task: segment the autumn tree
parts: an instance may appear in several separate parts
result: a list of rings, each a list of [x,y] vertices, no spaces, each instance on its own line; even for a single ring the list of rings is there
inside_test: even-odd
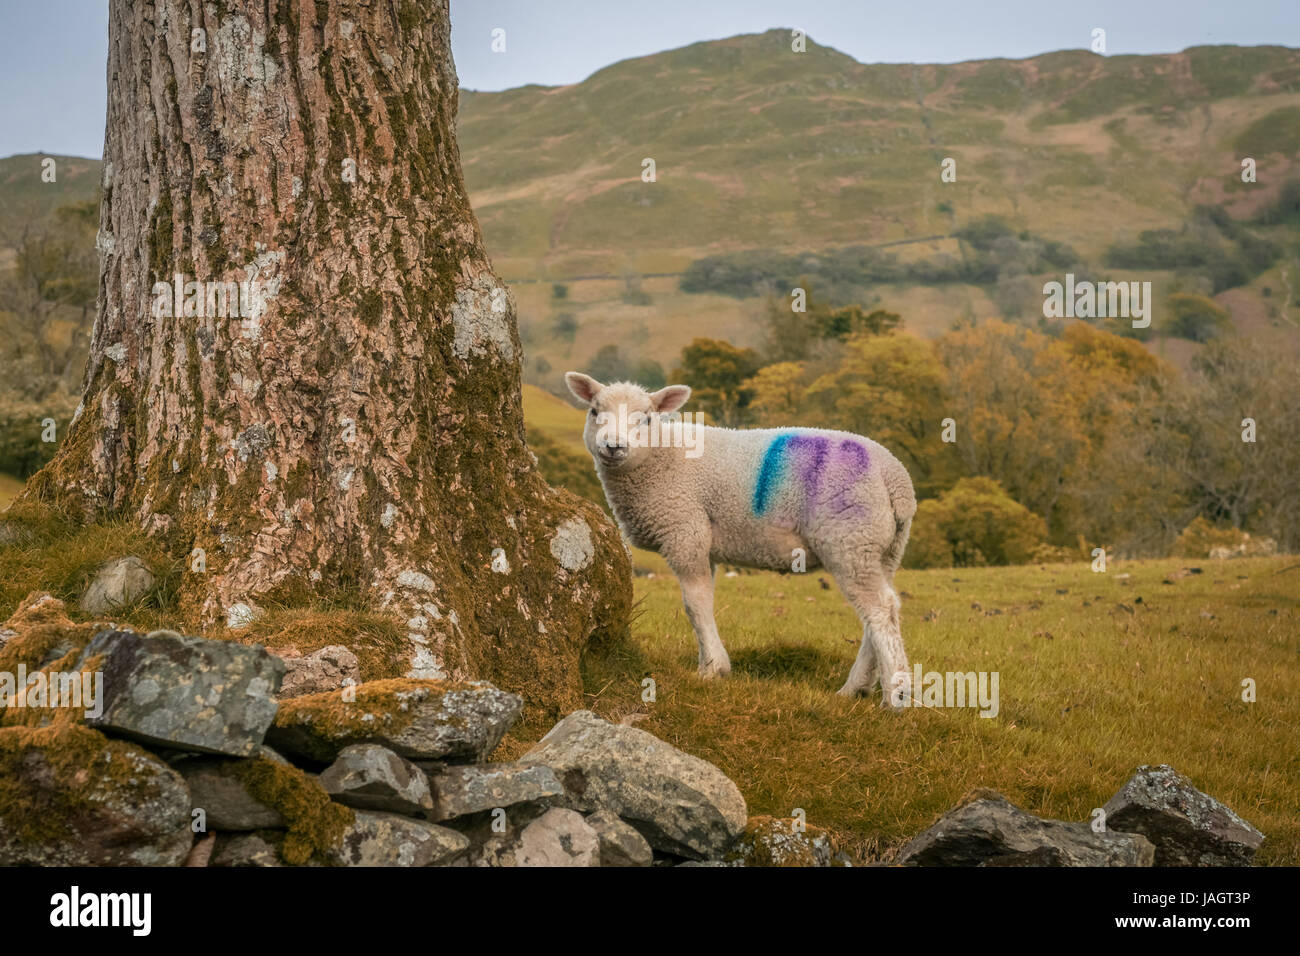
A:
[[[682,350],[681,365],[669,376],[676,382],[692,387],[692,400],[698,408],[720,424],[732,426],[740,423],[751,396],[745,383],[757,370],[760,363],[755,350],[738,348],[725,341],[705,338],[696,338]]]
[[[1082,434],[1079,395],[1070,389],[1068,358],[1059,350],[1049,348],[1051,341],[1046,335],[994,319],[975,326],[951,331],[939,340],[940,355],[948,373],[948,388],[956,430],[956,445],[968,474],[991,477],[1021,503],[1053,525],[1053,513],[1066,487],[1068,472],[1086,451],[1086,437]]]
[[[1250,340],[1211,343],[1195,360],[1189,375],[1179,378],[1147,407],[1142,429],[1124,449],[1130,458],[1139,458],[1174,483],[1178,508],[1170,508],[1167,540],[1198,516],[1220,525],[1273,536],[1285,551],[1300,547],[1300,447],[1293,437],[1294,423],[1300,419],[1300,394],[1294,386],[1293,360]]]
[[[956,448],[941,441],[942,422],[952,413],[947,394],[946,376],[933,343],[903,333],[876,335],[861,332],[848,339],[838,366],[809,385],[806,401],[822,410],[822,418],[830,426],[867,435],[890,449],[908,469],[919,497],[930,497],[951,486],[962,473],[962,463]]]
[[[750,394],[749,412],[755,424],[767,427],[786,427],[798,425],[807,405],[807,390],[810,383],[807,363],[788,361],[764,366],[742,385]]]
[[[485,676],[554,710],[579,705],[578,656],[592,634],[624,628],[630,596],[628,560],[614,528],[594,504],[547,486],[524,442],[520,392],[520,347],[511,295],[492,269],[464,187],[455,133],[457,82],[450,51],[448,1],[234,0],[211,4],[111,0],[98,305],[80,410],[54,461],[30,480],[25,499],[89,521],[121,519],[143,528],[186,565],[178,613],[187,626],[244,625],[269,604],[301,605],[350,593],[397,617],[408,636],[391,669],[394,676]],[[235,311],[211,291],[241,280],[249,284]]]

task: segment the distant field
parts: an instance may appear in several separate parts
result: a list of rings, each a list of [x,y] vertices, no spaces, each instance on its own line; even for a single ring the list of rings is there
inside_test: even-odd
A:
[[[582,435],[586,416],[577,407],[535,386],[524,384],[522,396],[525,420],[529,429],[540,429],[576,452],[584,452]]]
[[[22,489],[25,483],[21,480],[6,474],[0,473],[0,510],[6,508],[12,500]]]
[[[1163,583],[1184,564],[1169,560],[1113,564],[1107,574],[1094,574],[1087,564],[900,572],[904,633],[911,660],[932,671],[998,671],[1001,712],[989,720],[970,710],[915,709],[891,714],[875,698],[846,701],[835,696],[855,655],[861,627],[827,575],[744,574],[718,578],[717,621],[733,662],[732,678],[706,683],[695,675],[696,646],[672,576],[637,577],[635,585],[640,611],[628,643],[586,659],[584,676],[590,707],[614,720],[631,714],[637,725],[718,765],[739,784],[752,812],[787,816],[802,807],[810,824],[829,828],[858,860],[885,858],[976,786],[994,787],[1031,813],[1085,822],[1142,763],[1170,763],[1267,835],[1259,863],[1300,865],[1300,750],[1295,743],[1300,694],[1300,572],[1296,557],[1197,563],[1205,573]],[[655,680],[656,702],[641,703],[642,680]],[[1257,702],[1242,702],[1242,680],[1256,681]]]

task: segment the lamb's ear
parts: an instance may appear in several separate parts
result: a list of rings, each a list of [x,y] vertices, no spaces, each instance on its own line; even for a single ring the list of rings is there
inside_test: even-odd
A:
[[[569,371],[564,376],[566,384],[573,395],[585,404],[591,403],[595,397],[605,386],[593,378],[580,372]]]
[[[688,386],[680,385],[670,385],[651,394],[650,398],[654,407],[658,412],[666,414],[676,410],[686,403],[691,394],[691,390]]]

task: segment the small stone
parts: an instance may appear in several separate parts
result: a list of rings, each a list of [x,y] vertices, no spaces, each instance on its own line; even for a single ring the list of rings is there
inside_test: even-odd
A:
[[[184,777],[189,789],[192,809],[202,809],[207,829],[226,831],[249,831],[267,828],[273,829],[286,826],[281,814],[252,796],[236,772],[246,761],[225,760],[202,757],[196,757],[179,761],[173,766]]]
[[[469,839],[456,831],[430,823],[392,814],[357,811],[355,821],[345,834],[339,846],[330,851],[330,860],[337,865],[369,867],[373,866],[414,867],[447,865],[461,855],[469,847]]]
[[[14,727],[0,728],[0,775],[6,797],[0,804],[0,866],[180,866],[187,857],[192,843],[189,790],[180,774],[140,748],[120,740],[111,740],[86,726],[76,725],[57,730]]]
[[[552,808],[524,828],[514,851],[515,865],[522,867],[591,867],[601,865],[601,844],[597,833],[578,812],[561,808]]]
[[[1017,807],[993,790],[977,790],[902,848],[896,862],[916,866],[1039,865],[1079,866],[1152,866],[1154,847],[1142,836],[1110,831],[1095,833],[1088,824],[1037,818]]]
[[[744,833],[725,858],[730,861],[737,861],[748,867],[826,867],[831,865],[834,853],[829,834],[826,830],[808,825],[794,818],[777,819],[770,816],[756,816],[750,818]]]
[[[434,809],[430,819],[446,820],[496,808],[504,808],[527,802],[563,796],[564,790],[553,771],[547,766],[510,763],[446,766],[430,772],[429,780],[433,795]]]
[[[279,695],[280,699],[338,690],[349,680],[356,684],[360,683],[361,671],[359,662],[355,654],[343,645],[329,645],[309,654],[293,656],[281,655],[287,669]]]
[[[216,846],[208,865],[212,867],[278,867],[285,866],[279,855],[278,844],[283,834],[269,834],[265,832],[256,833],[218,834]]]
[[[106,563],[97,571],[95,577],[85,591],[80,602],[83,611],[92,615],[105,615],[116,609],[130,605],[152,588],[155,582],[155,576],[139,557],[127,556]]]
[[[399,679],[369,682],[355,687],[355,700],[344,700],[338,691],[294,698],[283,702],[266,740],[285,754],[321,763],[332,763],[346,746],[359,743],[377,743],[410,760],[480,761],[486,758],[522,713],[522,697],[499,690],[489,683]]]
[[[430,811],[433,807],[429,784],[424,772],[414,764],[384,747],[374,744],[358,744],[345,748],[333,764],[320,775],[319,783],[335,800],[354,808],[412,814]]]
[[[623,821],[613,811],[601,810],[586,816],[586,822],[596,832],[600,846],[600,865],[604,867],[639,867],[650,866],[653,861],[653,852],[648,842],[636,829]]]
[[[578,711],[561,720],[520,762],[550,766],[565,788],[564,806],[586,813],[607,808],[638,829],[655,849],[690,858],[720,857],[744,831],[748,818],[744,800],[735,784],[714,765],[679,750],[641,729],[606,722],[589,711]]]

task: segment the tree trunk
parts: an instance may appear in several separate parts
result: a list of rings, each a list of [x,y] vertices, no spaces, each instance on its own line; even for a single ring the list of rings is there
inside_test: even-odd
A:
[[[317,597],[359,592],[410,624],[406,676],[486,676],[555,710],[579,704],[577,656],[593,632],[625,628],[630,597],[628,560],[614,527],[595,506],[545,485],[523,440],[519,346],[512,297],[493,273],[464,187],[455,133],[457,82],[450,51],[448,0],[111,0],[99,304],[81,405],[54,462],[32,479],[26,494],[92,520],[123,517],[138,523],[188,565],[180,610],[193,625],[240,624],[268,601],[304,606]],[[215,283],[247,282],[238,315],[223,314]]]

